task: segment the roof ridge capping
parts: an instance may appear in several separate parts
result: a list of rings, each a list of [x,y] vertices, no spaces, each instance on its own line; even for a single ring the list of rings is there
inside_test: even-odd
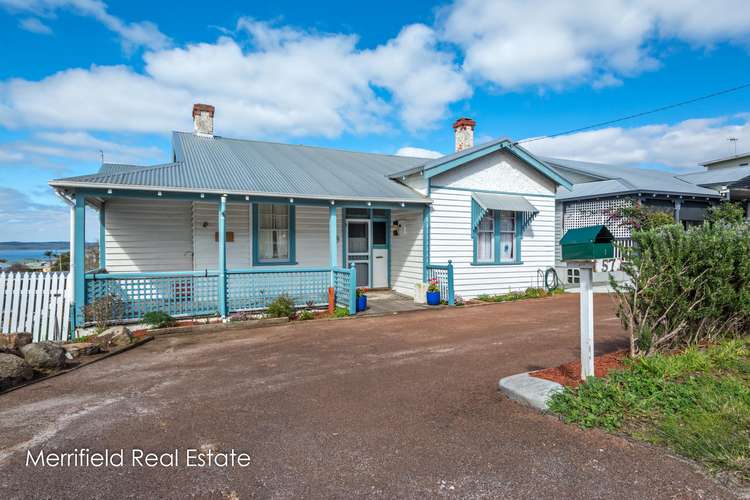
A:
[[[544,175],[568,190],[572,189],[572,183],[530,152],[508,137],[502,137],[429,161],[423,165],[414,167],[409,169],[391,174],[390,178],[394,179],[422,172],[429,178],[457,167],[478,158],[499,150],[506,150],[527,163]]]

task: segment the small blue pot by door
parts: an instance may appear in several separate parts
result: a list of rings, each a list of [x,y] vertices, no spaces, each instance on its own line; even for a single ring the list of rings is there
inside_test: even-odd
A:
[[[427,303],[430,305],[439,305],[440,303],[440,293],[439,291],[437,292],[427,292],[426,295]]]
[[[356,309],[358,312],[363,311],[365,311],[367,307],[367,295],[363,295],[357,298],[357,304]]]

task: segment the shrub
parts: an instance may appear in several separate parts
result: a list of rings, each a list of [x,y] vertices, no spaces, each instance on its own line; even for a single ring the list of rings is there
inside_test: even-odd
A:
[[[633,230],[650,230],[669,225],[676,224],[672,213],[654,208],[646,207],[642,203],[638,202],[632,205],[616,208],[607,212],[608,222],[627,227]]]
[[[631,235],[637,246],[627,253],[621,269],[631,278],[622,284],[611,278],[610,282],[618,297],[618,315],[630,334],[632,355],[677,349],[697,343],[742,335],[750,326],[750,228],[744,224],[705,224],[686,231],[675,225],[647,231],[636,231]]]
[[[301,320],[305,321],[306,320],[310,320],[314,319],[315,316],[313,312],[309,310],[302,310],[298,316],[298,319]]]
[[[362,296],[366,296],[368,289],[365,287],[360,287],[356,288],[356,297],[359,298]]]
[[[334,317],[339,318],[349,317],[349,310],[346,308],[340,307],[336,307],[334,310]]]
[[[116,322],[121,321],[124,313],[124,304],[122,300],[115,295],[110,294],[102,297],[91,303],[84,308],[84,314],[86,321],[95,322],[97,333],[101,333],[107,328],[109,324]]]
[[[176,325],[176,320],[166,312],[158,311],[152,311],[145,314],[142,319],[143,322],[154,328],[166,328],[171,327]]]
[[[466,303],[465,302],[462,296],[458,295],[455,295],[454,300],[454,305],[457,306],[462,306]]]
[[[288,295],[282,294],[277,297],[268,307],[267,312],[269,316],[276,318],[283,318],[281,317],[291,318],[294,316],[295,312],[294,302]]]
[[[737,202],[726,202],[709,208],[706,215],[706,221],[712,224],[721,223],[734,224],[738,224],[743,222],[745,218],[745,211],[742,205]]]
[[[436,292],[440,292],[439,283],[438,279],[434,278],[431,278],[428,283],[427,292],[433,293]]]

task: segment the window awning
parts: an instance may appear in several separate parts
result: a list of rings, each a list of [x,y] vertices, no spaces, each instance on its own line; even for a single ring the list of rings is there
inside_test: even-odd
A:
[[[523,232],[539,211],[524,196],[516,195],[501,194],[478,192],[472,192],[472,227],[475,231],[479,223],[488,210],[495,210],[516,212],[520,214],[521,231]]]

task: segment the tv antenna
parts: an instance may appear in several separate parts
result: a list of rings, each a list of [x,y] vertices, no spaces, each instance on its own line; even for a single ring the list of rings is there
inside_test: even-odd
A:
[[[100,155],[100,159],[102,166],[104,163],[104,151],[100,149],[99,151]]]
[[[739,139],[736,137],[730,137],[726,140],[728,140],[730,144],[730,149],[733,155],[737,155],[737,143]]]

